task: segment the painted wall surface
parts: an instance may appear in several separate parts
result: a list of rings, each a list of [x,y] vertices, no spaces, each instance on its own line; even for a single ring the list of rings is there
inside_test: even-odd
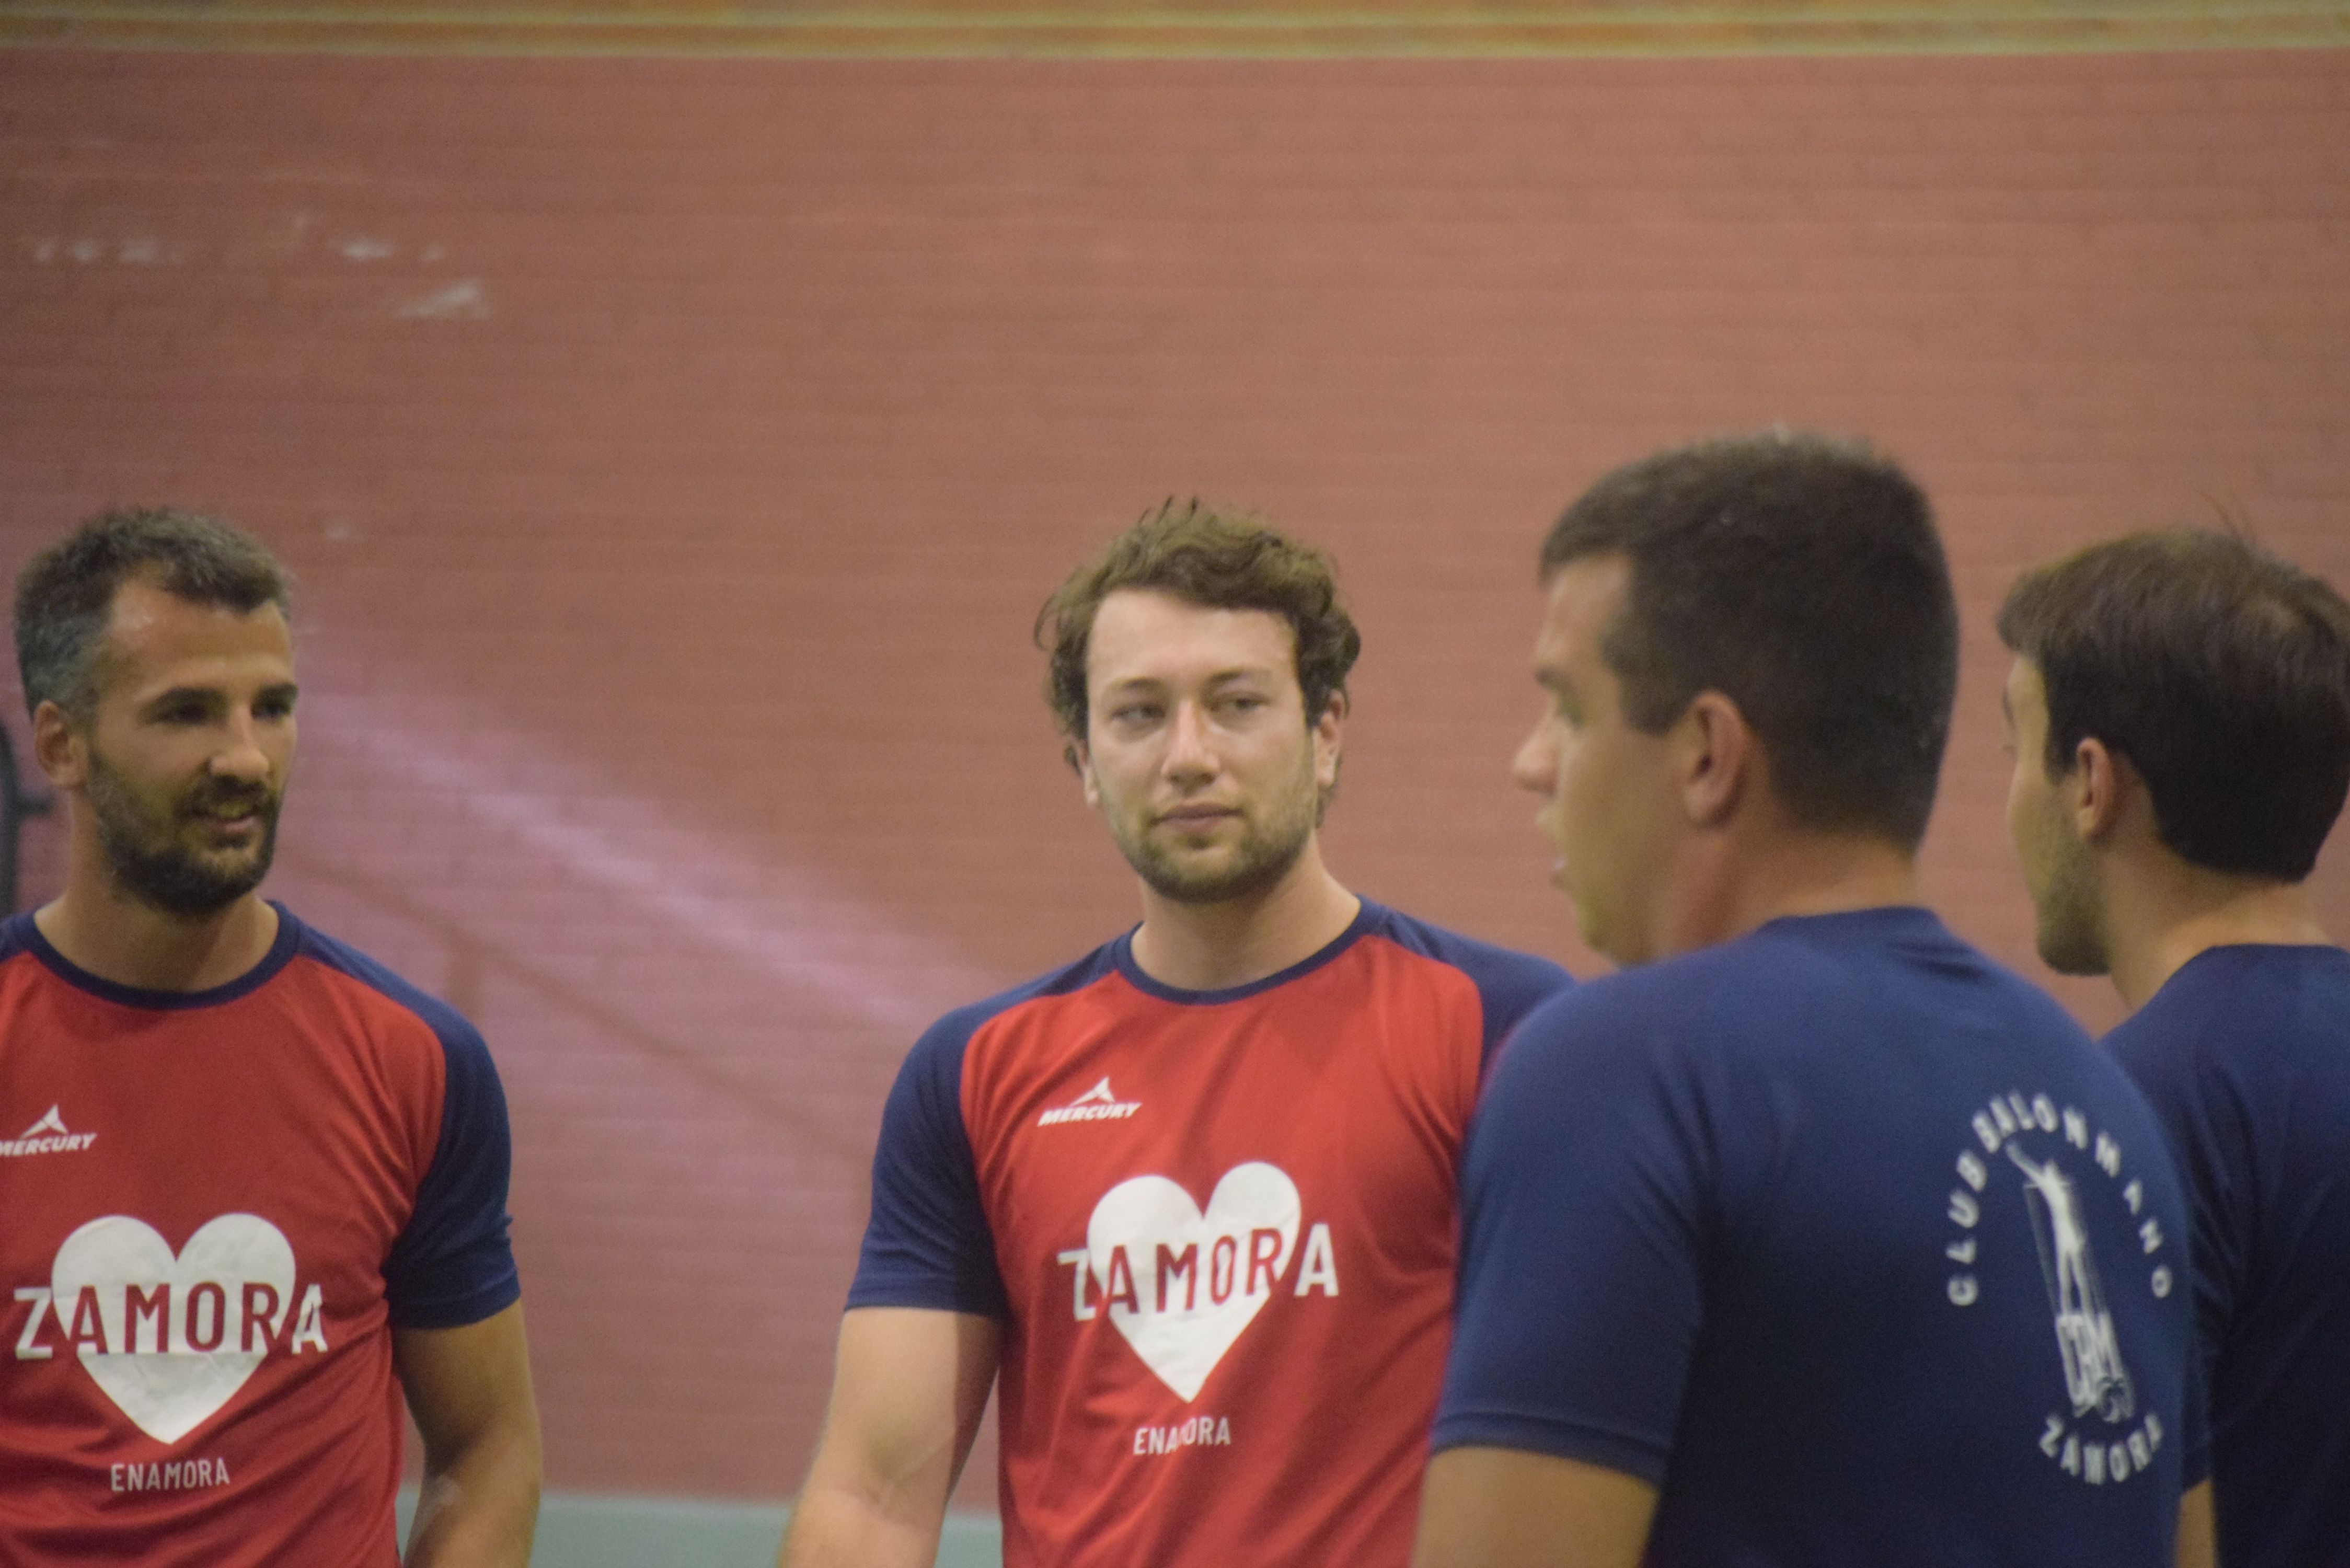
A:
[[[1577,956],[1506,762],[1532,716],[1533,551],[1555,511],[1602,470],[1668,441],[1778,421],[1870,434],[1937,496],[1967,612],[1966,674],[1926,880],[1958,928],[2036,973],[2004,838],[1994,604],[2020,566],[2108,531],[2227,514],[2339,583],[2350,573],[2350,54],[2317,52],[2031,57],[1350,63],[623,61],[0,53],[0,569],[104,503],[166,500],[224,512],[267,537],[302,575],[303,751],[275,892],[473,1013],[502,1063],[517,1132],[514,1211],[556,1485],[774,1498],[797,1483],[820,1415],[880,1096],[911,1037],[933,1013],[1071,957],[1134,919],[1132,884],[1056,756],[1027,627],[1042,597],[1097,540],[1170,493],[1247,502],[1336,551],[1367,639],[1330,857],[1357,888],[1481,936]],[[2334,929],[2350,933],[2350,877],[2334,851],[2318,880]],[[27,892],[55,888],[56,826],[34,825]],[[2101,985],[2060,992],[2092,1023],[2115,1015]],[[988,1501],[986,1449],[962,1497]]]

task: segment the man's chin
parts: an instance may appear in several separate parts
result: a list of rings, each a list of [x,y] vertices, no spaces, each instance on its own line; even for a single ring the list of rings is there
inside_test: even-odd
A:
[[[1259,895],[1279,883],[1297,862],[1297,853],[1284,857],[1243,860],[1236,864],[1227,856],[1202,857],[1182,866],[1163,857],[1136,857],[1128,861],[1135,871],[1154,892],[1171,902],[1191,906],[1211,906]]]
[[[2038,934],[2035,945],[2039,958],[2054,972],[2075,978],[2097,978],[2110,975],[2110,959],[2095,943],[2067,933],[2054,932],[2043,929]]]
[[[131,898],[164,914],[186,920],[213,918],[255,892],[265,878],[271,864],[273,845],[265,845],[231,856],[177,855],[115,866],[116,881]]]

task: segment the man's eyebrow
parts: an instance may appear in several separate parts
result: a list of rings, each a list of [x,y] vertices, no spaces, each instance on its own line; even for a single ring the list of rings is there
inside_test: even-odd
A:
[[[154,710],[192,701],[214,706],[224,704],[227,697],[221,687],[199,684],[182,684],[168,688],[143,700],[140,705],[142,711]],[[287,680],[272,683],[260,689],[256,694],[257,698],[287,699],[298,696],[298,683]]]
[[[200,685],[176,685],[156,693],[142,701],[141,708],[157,708],[193,701],[215,703],[222,700],[222,691],[217,688]]]

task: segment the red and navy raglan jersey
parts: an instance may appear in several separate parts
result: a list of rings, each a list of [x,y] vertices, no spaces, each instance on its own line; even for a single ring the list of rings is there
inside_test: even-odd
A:
[[[932,1308],[1001,1318],[1001,1494],[1006,1568],[1102,1564],[1222,1568],[1237,1563],[1404,1564],[1409,1553],[1428,1430],[1442,1372],[1453,1288],[1455,1164],[1487,1056],[1523,1014],[1571,982],[1557,965],[1451,935],[1367,901],[1345,934],[1308,961],[1254,985],[1208,993],[1171,990],[1140,972],[1123,937],[1068,969],[944,1018],[918,1042],[889,1096],[874,1169],[873,1212],[849,1305]]]
[[[226,1568],[392,1568],[401,1432],[390,1327],[455,1327],[491,1316],[518,1297],[505,1212],[509,1142],[503,1096],[482,1038],[454,1012],[280,909],[277,937],[264,962],[231,985],[195,993],[146,992],[110,983],[71,966],[22,914],[0,925],[0,1561],[15,1568],[116,1562]]]

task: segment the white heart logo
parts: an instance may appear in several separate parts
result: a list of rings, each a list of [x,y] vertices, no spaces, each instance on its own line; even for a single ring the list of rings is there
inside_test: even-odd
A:
[[[291,1246],[277,1227],[255,1215],[232,1212],[199,1227],[176,1257],[161,1234],[140,1220],[118,1214],[80,1226],[61,1244],[52,1266],[53,1307],[58,1321],[77,1339],[78,1358],[100,1388],[140,1429],[160,1441],[173,1444],[219,1410],[258,1367],[291,1305],[296,1267]]]
[[[1265,1162],[1247,1162],[1232,1168],[1218,1182],[1203,1215],[1183,1187],[1162,1176],[1143,1176],[1122,1182],[1104,1195],[1090,1216],[1087,1235],[1089,1262],[1111,1321],[1156,1376],[1187,1403],[1195,1397],[1214,1366],[1257,1314],[1285,1272],[1296,1238],[1302,1210],[1297,1189],[1284,1172]]]

